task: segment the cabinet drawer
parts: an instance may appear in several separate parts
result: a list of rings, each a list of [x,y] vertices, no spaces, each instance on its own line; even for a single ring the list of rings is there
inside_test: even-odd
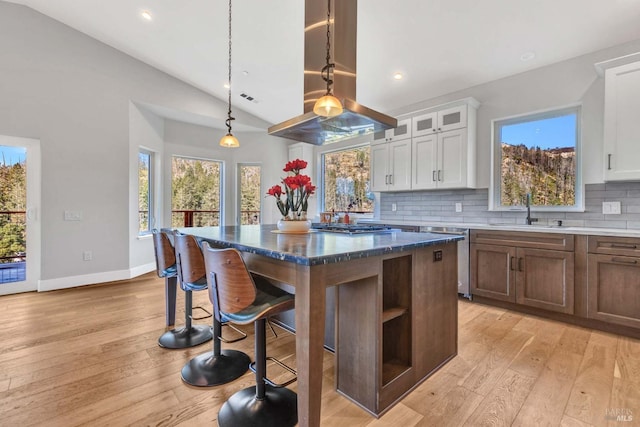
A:
[[[636,238],[598,236],[588,236],[588,252],[591,253],[618,255],[633,256],[640,257],[640,239]]]
[[[470,242],[475,243],[512,246],[569,251],[574,251],[574,236],[568,234],[535,232],[516,232],[504,231],[482,230],[472,230],[470,236]]]

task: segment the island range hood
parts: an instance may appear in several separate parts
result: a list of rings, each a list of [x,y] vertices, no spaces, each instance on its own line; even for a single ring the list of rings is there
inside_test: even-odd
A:
[[[343,114],[329,118],[316,115],[313,111],[314,102],[326,93],[326,85],[319,72],[325,64],[326,50],[326,21],[327,11],[325,1],[305,0],[304,105],[304,114],[270,127],[267,132],[272,135],[317,145],[390,129],[397,127],[397,119],[356,103],[356,66],[357,0],[332,0],[332,10],[335,11],[331,31],[332,62],[336,64],[333,76],[333,93],[343,104]]]

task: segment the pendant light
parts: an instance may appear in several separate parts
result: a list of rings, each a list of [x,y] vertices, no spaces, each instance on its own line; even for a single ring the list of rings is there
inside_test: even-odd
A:
[[[322,68],[321,72],[323,80],[327,83],[327,91],[325,95],[318,99],[314,105],[313,111],[316,115],[326,117],[335,117],[343,112],[342,104],[332,93],[332,87],[333,81],[331,78],[331,70],[335,68],[335,63],[331,63],[330,51],[331,47],[330,21],[331,11],[331,0],[328,0],[327,15],[327,40],[326,47],[327,51],[326,56],[326,65]],[[326,71],[326,77],[324,74]]]
[[[231,0],[229,0],[228,34],[228,105],[228,116],[225,122],[228,130],[227,134],[221,138],[219,146],[231,148],[235,148],[240,146],[238,139],[232,134],[232,130],[231,121],[235,120],[235,118],[231,116],[232,111],[231,106],[231,69],[232,47],[231,35],[232,35],[231,29],[232,15],[231,13],[232,9],[232,5]]]

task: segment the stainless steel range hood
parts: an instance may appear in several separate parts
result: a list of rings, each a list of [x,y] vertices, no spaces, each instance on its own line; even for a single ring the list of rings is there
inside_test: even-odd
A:
[[[329,118],[318,116],[312,112],[315,100],[326,93],[326,85],[319,72],[325,64],[326,50],[326,2],[317,0],[305,0],[305,41],[304,114],[270,127],[268,134],[318,145],[394,128],[398,125],[396,119],[356,103],[356,62],[357,0],[332,0],[332,11],[335,11],[331,31],[332,60],[335,64],[333,94],[342,101],[344,111],[341,115]]]

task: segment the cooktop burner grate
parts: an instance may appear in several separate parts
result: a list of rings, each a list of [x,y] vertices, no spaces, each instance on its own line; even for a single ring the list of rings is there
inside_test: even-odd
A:
[[[352,224],[330,223],[312,223],[312,229],[328,232],[352,234],[379,233],[394,231],[391,227],[382,225],[370,225]]]

